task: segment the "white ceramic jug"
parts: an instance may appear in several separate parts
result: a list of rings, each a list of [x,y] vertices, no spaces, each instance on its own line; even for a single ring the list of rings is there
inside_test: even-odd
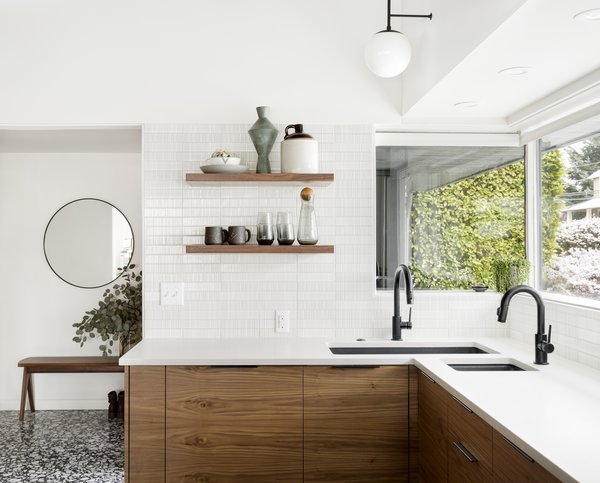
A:
[[[318,143],[313,137],[308,134],[303,132],[303,124],[293,124],[286,127],[284,139],[281,143],[281,169],[282,173],[319,173],[318,147]],[[290,128],[294,130],[294,133],[289,133]]]

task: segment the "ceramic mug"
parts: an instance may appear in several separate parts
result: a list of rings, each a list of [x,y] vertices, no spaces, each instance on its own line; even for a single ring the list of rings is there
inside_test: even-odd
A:
[[[251,234],[250,230],[244,226],[229,226],[228,229],[228,236],[227,240],[230,245],[241,245],[245,244],[250,240]]]
[[[205,229],[205,245],[219,245],[223,244],[227,241],[228,237],[228,231],[219,226],[216,227],[212,226],[206,226]]]

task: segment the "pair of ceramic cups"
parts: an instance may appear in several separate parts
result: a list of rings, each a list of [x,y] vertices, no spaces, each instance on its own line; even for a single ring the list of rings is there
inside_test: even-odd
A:
[[[229,226],[227,230],[219,226],[217,227],[206,227],[205,228],[205,245],[220,245],[226,243],[233,245],[244,245],[250,240],[251,234],[250,230],[243,226]]]

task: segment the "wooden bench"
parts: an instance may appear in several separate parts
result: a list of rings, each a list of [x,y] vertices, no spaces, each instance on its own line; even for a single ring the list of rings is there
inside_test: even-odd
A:
[[[23,367],[23,377],[19,417],[22,422],[24,418],[25,404],[28,395],[30,411],[35,412],[33,392],[33,383],[31,375],[34,373],[115,373],[124,372],[124,367],[118,365],[118,357],[88,356],[90,357],[32,357],[24,359],[18,362],[18,367]]]

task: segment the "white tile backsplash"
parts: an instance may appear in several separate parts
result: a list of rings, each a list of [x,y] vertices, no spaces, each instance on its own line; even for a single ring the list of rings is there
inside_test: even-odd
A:
[[[185,254],[185,244],[203,243],[203,227],[211,225],[246,225],[254,233],[258,211],[290,211],[298,220],[301,186],[227,184],[212,186],[185,183],[185,172],[199,171],[199,167],[215,148],[224,148],[240,154],[243,162],[254,168],[256,155],[247,132],[250,124],[183,124],[179,125],[145,125],[144,130],[144,329],[146,337],[324,337],[332,338],[390,337],[393,302],[390,295],[374,294],[374,151],[372,126],[307,125],[305,130],[318,139],[321,171],[335,173],[335,183],[315,187],[315,206],[321,244],[335,244],[335,253],[319,255],[269,254]],[[504,336],[508,334],[507,325],[496,323],[495,310],[500,299],[497,294],[417,292],[413,312],[413,330],[404,332],[406,337],[445,337]],[[183,282],[185,286],[185,306],[160,306],[158,293],[161,282]],[[290,310],[291,333],[274,333],[274,310]],[[279,145],[283,128],[280,124],[280,136],[270,156],[274,172],[280,170]],[[403,318],[408,313],[403,303]]]
[[[600,370],[600,310],[561,303],[550,300],[545,300],[546,330],[552,324],[552,342],[555,347],[554,354],[573,360]],[[510,337],[514,338],[531,345],[533,358],[534,336],[537,326],[537,308],[532,298],[526,295],[519,295],[512,298],[507,321]],[[553,357],[550,353],[549,360]]]

